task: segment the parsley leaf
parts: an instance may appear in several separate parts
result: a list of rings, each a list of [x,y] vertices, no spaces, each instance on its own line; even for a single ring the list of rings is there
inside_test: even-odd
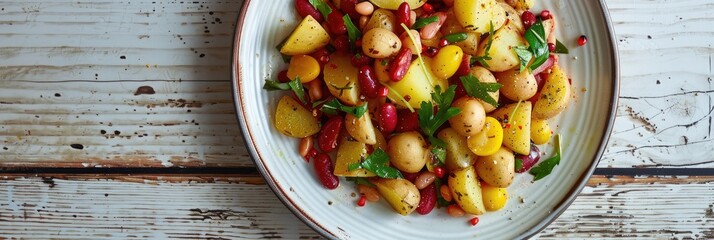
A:
[[[515,160],[515,168],[513,168],[517,171],[521,169],[522,167],[523,169],[523,160],[519,158]]]
[[[415,23],[412,25],[412,29],[418,29],[422,28],[431,23],[438,22],[439,20],[437,16],[433,16],[429,17],[416,19]]]
[[[563,43],[556,39],[556,47],[554,52],[552,53],[559,54],[569,54],[569,50]]]
[[[329,5],[327,5],[324,1],[320,0],[308,0],[309,3],[323,15],[324,19],[327,19],[329,14],[333,11],[332,10]]]
[[[488,68],[490,66],[484,61],[489,60],[491,60],[490,53],[489,54],[493,41],[495,32],[493,22],[490,22],[490,26],[488,40],[483,56],[479,56],[472,59],[473,62],[478,62],[483,66]]]
[[[534,24],[525,32],[524,37],[527,42],[528,42],[530,51],[533,55],[534,60],[529,67],[531,71],[538,68],[541,65],[546,62],[550,54],[549,51],[546,39],[544,27],[542,21],[539,20]]]
[[[553,156],[542,162],[537,166],[533,167],[529,172],[530,174],[534,175],[534,181],[537,181],[549,175],[552,171],[556,165],[559,165],[561,158],[560,135],[556,135],[555,140],[555,146],[556,152]]]
[[[461,113],[460,109],[450,106],[455,96],[455,92],[456,86],[454,85],[450,86],[445,92],[441,93],[441,88],[437,85],[434,92],[432,94],[432,99],[439,107],[435,115],[433,111],[434,109],[432,102],[422,102],[418,114],[419,126],[426,135],[432,144],[445,148],[445,143],[434,136],[434,135],[438,128],[451,118]]]
[[[357,118],[363,117],[361,116],[368,111],[367,103],[360,106],[352,107],[344,105],[337,99],[333,99],[322,106],[320,110],[325,113],[332,114],[337,114],[337,110],[353,115]]]
[[[360,31],[354,24],[351,20],[349,16],[350,15],[344,15],[343,18],[344,23],[347,29],[348,37],[352,49],[354,49],[356,40],[360,38],[362,34]]]
[[[367,178],[361,177],[346,177],[346,180],[351,181],[358,185],[365,185],[371,187],[376,188],[376,185],[372,184]]]
[[[499,90],[502,86],[502,84],[496,83],[491,83],[481,82],[473,75],[470,74],[466,76],[460,77],[460,79],[468,95],[474,97],[481,99],[490,104],[498,108],[498,103],[495,99],[490,96],[489,92],[495,92]]]
[[[306,103],[305,96],[304,88],[298,76],[297,78],[287,83],[281,83],[277,81],[271,80],[266,80],[265,85],[264,83],[263,89],[270,91],[279,90],[292,90],[302,103]]]
[[[351,171],[362,168],[374,173],[378,176],[382,178],[388,178],[392,179],[397,178],[403,178],[401,172],[395,168],[390,167],[387,165],[389,161],[389,156],[381,148],[377,148],[371,155],[366,158],[360,163],[353,163],[348,166],[348,170]]]
[[[519,71],[521,72],[526,69],[533,57],[533,54],[525,47],[519,46],[513,48],[519,59],[520,63],[520,67]]]
[[[444,148],[440,147],[433,147],[431,150],[432,153],[439,162],[441,165],[445,164],[446,158],[446,151]]]

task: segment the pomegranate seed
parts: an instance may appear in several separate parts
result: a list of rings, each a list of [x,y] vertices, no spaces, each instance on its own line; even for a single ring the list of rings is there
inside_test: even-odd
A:
[[[438,49],[430,47],[425,51],[424,50],[424,54],[428,56],[428,57],[432,57],[432,58],[438,53]]]
[[[389,89],[383,86],[379,88],[378,93],[378,97],[387,97],[389,93]]]
[[[541,19],[543,20],[547,20],[552,18],[552,16],[549,10],[543,10],[540,14]]]
[[[533,13],[529,11],[524,11],[521,17],[524,25],[526,28],[530,28],[536,21],[536,17]]]
[[[432,5],[428,3],[427,3],[422,6],[424,11],[427,13],[433,13],[434,11],[434,9]]]
[[[548,48],[550,52],[554,52],[556,49],[556,45],[553,43],[548,43]]]
[[[588,40],[586,36],[584,35],[582,35],[578,38],[577,42],[579,46],[583,46],[586,45],[586,44]]]
[[[438,178],[443,178],[444,174],[445,174],[444,169],[438,166],[436,166],[435,168],[434,166],[434,170],[433,168],[435,174],[436,174]]]
[[[442,47],[447,46],[449,44],[448,40],[444,39],[441,39],[439,43],[439,46]]]
[[[366,201],[366,196],[363,194],[362,194],[357,203],[357,204],[359,207],[363,207],[365,205]]]
[[[470,220],[470,224],[473,226],[476,226],[478,224],[479,220],[479,218],[477,217],[475,217]]]

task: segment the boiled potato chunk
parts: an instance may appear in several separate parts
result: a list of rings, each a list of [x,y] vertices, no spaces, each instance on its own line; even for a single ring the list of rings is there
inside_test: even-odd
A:
[[[407,215],[416,209],[420,201],[420,192],[413,183],[405,179],[385,179],[381,178],[371,180],[372,183],[377,186],[377,189],[382,197],[384,197],[394,210],[403,215]]]
[[[524,155],[528,155],[530,152],[530,140],[531,116],[532,104],[528,101],[511,104],[500,108],[491,115],[503,123],[505,119],[509,119],[503,130],[504,134],[503,139],[503,144],[515,152]]]
[[[313,116],[311,112],[302,106],[299,102],[288,96],[283,96],[278,103],[276,110],[274,123],[276,128],[282,133],[288,136],[299,138],[307,137],[317,133],[320,129],[319,120]]]
[[[518,57],[513,48],[520,46],[527,46],[525,39],[523,37],[513,25],[507,25],[494,33],[492,45],[490,49],[488,49],[491,60],[484,60],[489,65],[486,68],[494,72],[502,72],[519,66],[520,62]],[[482,41],[479,47],[478,56],[484,56],[486,53],[488,41]]]
[[[509,99],[516,101],[524,101],[529,99],[536,94],[538,89],[538,85],[536,80],[534,76],[528,70],[520,71],[518,67],[504,72],[496,73],[495,76],[498,82],[503,85],[500,91],[501,94]]]
[[[377,28],[382,28],[387,30],[393,32],[397,27],[401,28],[401,26],[398,26],[397,23],[395,14],[393,12],[386,9],[376,9],[373,13],[369,20],[366,24],[362,32],[367,32],[372,29]]]
[[[365,33],[362,39],[362,49],[364,54],[372,58],[378,59],[383,58],[391,57],[395,55],[399,52],[402,47],[402,43],[399,37],[394,33],[388,30],[381,28],[373,28]]]
[[[456,17],[460,24],[468,31],[479,33],[488,33],[491,29],[490,25],[493,24],[494,30],[500,28],[506,22],[506,13],[496,0],[455,0],[453,9]]]
[[[351,177],[371,177],[376,176],[375,174],[362,168],[356,169],[352,171],[349,171],[349,165],[355,163],[359,163],[368,156],[367,147],[365,144],[348,138],[343,138],[339,145],[336,158],[334,171],[333,172],[336,176]]]
[[[553,134],[549,124],[548,124],[547,120],[536,119],[532,119],[531,126],[531,140],[532,140],[534,144],[539,145],[545,144],[549,141]]]
[[[320,23],[316,21],[313,17],[308,15],[301,22],[289,36],[285,41],[280,50],[281,53],[288,55],[292,55],[309,54],[327,45],[330,40],[330,36]]]
[[[448,87],[448,80],[437,78],[429,66],[432,64],[432,59],[424,57],[424,62],[426,66],[426,70],[427,74],[426,76],[419,60],[417,59],[412,62],[406,74],[402,80],[398,82],[390,81],[385,83],[395,91],[390,91],[388,97],[396,104],[402,107],[406,107],[406,104],[401,100],[397,94],[401,94],[403,97],[408,96],[409,98],[408,103],[414,108],[419,108],[422,101],[431,101],[431,94],[434,90],[434,86],[437,85],[441,86],[442,91]]]
[[[535,4],[535,0],[506,0],[508,3],[516,9],[520,11],[523,11],[531,9],[534,5]]]
[[[411,9],[416,9],[420,7],[426,3],[426,0],[368,0],[371,2],[375,5],[380,8],[385,8],[391,10],[397,10],[397,9],[401,3],[406,2],[408,3]]]
[[[359,97],[360,93],[360,89],[358,81],[358,69],[351,64],[351,57],[344,53],[334,53],[330,58],[329,62],[325,65],[323,72],[324,72],[324,80],[331,94],[340,100],[342,103],[353,106],[357,105],[360,101]]]
[[[345,125],[348,132],[352,137],[358,141],[366,144],[373,145],[377,143],[376,135],[375,132],[376,132],[371,120],[369,112],[365,112],[360,118],[358,118],[351,114],[346,114],[345,119]]]
[[[468,137],[467,142],[469,148],[475,155],[480,156],[486,156],[491,155],[497,152],[500,148],[502,144],[503,140],[503,130],[500,123],[496,119],[491,117],[486,117],[486,123],[483,130],[477,134],[473,136]]]
[[[482,191],[483,199],[486,210],[491,211],[497,211],[505,206],[508,199],[508,192],[506,188],[499,188],[487,185],[488,184],[482,184]]]
[[[487,156],[480,157],[475,164],[476,168],[476,171],[483,181],[492,186],[502,188],[508,187],[512,182],[515,176],[515,156],[512,151],[502,146],[495,154]]]
[[[474,155],[468,147],[465,136],[460,135],[457,131],[452,128],[445,128],[437,134],[438,138],[446,143],[446,158],[445,163],[447,170],[452,171],[463,169],[470,167],[475,161],[477,157]]]
[[[469,166],[470,167],[455,171],[453,171],[448,178],[448,184],[451,190],[453,199],[466,213],[478,215],[485,213],[486,209],[483,200],[480,182],[473,167]]]
[[[553,71],[546,80],[545,84],[541,92],[540,98],[537,100],[533,109],[533,116],[534,118],[546,120],[554,117],[563,111],[569,103],[571,96],[571,89],[568,77],[562,70],[560,66],[557,65],[553,67]]]
[[[388,156],[389,154],[391,164],[398,169],[404,172],[411,173],[418,173],[425,165],[429,156],[428,151],[428,146],[421,134],[415,131],[411,131],[397,134],[390,139],[388,143]]]
[[[525,29],[526,30],[521,19],[519,12],[510,5],[507,4],[503,2],[499,2],[499,3],[506,13],[507,15],[508,20],[508,24],[513,25],[520,33],[524,33]]]
[[[458,99],[452,103],[452,106],[461,110],[460,114],[453,117],[448,120],[453,129],[463,136],[472,136],[481,132],[485,124],[486,114],[481,102],[474,98],[465,96]]]

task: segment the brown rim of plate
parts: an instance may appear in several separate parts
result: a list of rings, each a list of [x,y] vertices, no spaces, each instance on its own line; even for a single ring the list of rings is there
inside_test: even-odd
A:
[[[234,37],[231,67],[233,96],[237,117],[245,140],[245,144],[250,153],[251,158],[268,185],[281,202],[296,216],[303,222],[326,238],[337,238],[337,236],[308,216],[305,211],[298,206],[290,199],[286,197],[285,191],[276,184],[272,174],[259,159],[263,159],[261,154],[256,147],[257,144],[253,141],[253,134],[245,120],[246,113],[242,106],[243,102],[241,84],[242,80],[241,75],[242,68],[238,60],[244,19],[251,1],[245,0],[241,9]],[[607,35],[610,41],[612,77],[612,94],[610,100],[610,115],[597,152],[587,170],[579,177],[578,184],[569,190],[566,198],[561,201],[542,222],[516,237],[518,239],[524,239],[534,236],[550,224],[567,209],[577,197],[584,187],[596,168],[608,143],[615,119],[620,88],[620,76],[619,55],[613,27],[609,11],[604,0],[599,0],[601,10],[608,31]]]

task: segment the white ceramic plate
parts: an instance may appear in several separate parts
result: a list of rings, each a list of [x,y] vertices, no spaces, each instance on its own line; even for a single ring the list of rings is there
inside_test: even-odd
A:
[[[561,116],[557,128],[562,135],[563,159],[551,175],[537,182],[533,182],[530,174],[519,174],[509,189],[510,197],[504,210],[479,216],[481,222],[474,228],[467,223],[469,218],[450,218],[443,209],[436,209],[426,217],[414,213],[408,216],[397,215],[385,201],[370,203],[365,207],[356,207],[355,186],[342,179],[340,188],[330,191],[325,189],[316,178],[311,164],[307,164],[297,153],[298,140],[281,135],[272,125],[273,113],[280,93],[266,91],[261,88],[266,78],[275,79],[278,71],[287,67],[274,47],[290,33],[300,19],[293,7],[293,0],[246,0],[238,23],[234,46],[233,74],[236,108],[247,146],[259,170],[281,201],[304,222],[326,237],[345,239],[463,239],[467,238],[498,239],[524,238],[536,234],[556,218],[573,201],[592,173],[604,149],[613,123],[618,93],[619,76],[617,52],[607,9],[602,1],[539,0],[534,10],[549,9],[558,19],[558,38],[571,49],[570,55],[561,57],[561,64],[571,76],[577,98]],[[577,47],[576,40],[580,35],[586,35],[590,42],[584,47]],[[545,151],[553,152],[551,145]]]

